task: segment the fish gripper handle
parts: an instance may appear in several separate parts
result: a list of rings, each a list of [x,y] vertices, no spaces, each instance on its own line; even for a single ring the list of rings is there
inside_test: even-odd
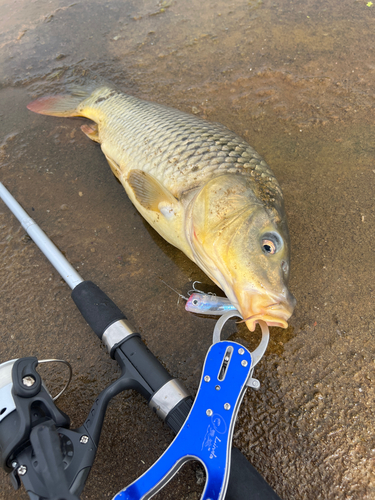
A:
[[[195,400],[190,412],[183,426],[171,444],[161,457],[140,477],[130,485],[115,495],[114,500],[147,500],[159,491],[177,472],[187,461],[196,460],[202,463],[206,472],[206,484],[200,500],[222,500],[225,496],[230,473],[231,444],[237,413],[246,389],[251,370],[252,359],[249,351],[238,343],[227,341],[222,341],[212,345],[207,354],[201,380]]]

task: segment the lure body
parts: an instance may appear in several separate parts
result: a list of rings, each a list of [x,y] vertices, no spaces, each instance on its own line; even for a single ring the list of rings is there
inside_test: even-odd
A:
[[[228,298],[223,297],[215,296],[217,295],[198,293],[192,293],[186,303],[185,308],[186,311],[199,314],[203,314],[213,316],[220,316],[229,311],[236,311],[237,309],[231,303]]]

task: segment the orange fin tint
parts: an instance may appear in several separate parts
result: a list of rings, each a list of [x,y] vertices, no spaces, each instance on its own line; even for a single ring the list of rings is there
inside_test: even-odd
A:
[[[80,104],[84,99],[82,96],[70,95],[55,95],[57,96],[43,97],[38,99],[28,104],[27,107],[30,110],[39,114],[65,117],[82,116],[82,114],[77,109]]]
[[[85,124],[81,126],[81,129],[85,134],[88,137],[92,140],[100,143],[99,136],[98,125],[96,124]]]

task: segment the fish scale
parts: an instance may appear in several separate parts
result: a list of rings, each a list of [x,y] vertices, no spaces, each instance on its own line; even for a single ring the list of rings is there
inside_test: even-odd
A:
[[[187,171],[195,167],[194,172],[201,171],[190,181],[194,184],[206,176],[216,172],[220,175],[230,164],[231,172],[249,176],[257,164],[273,181],[273,185],[277,182],[268,166],[250,145],[220,124],[211,123],[208,127],[206,121],[176,110],[126,96],[117,93],[96,104],[94,98],[92,106],[111,118],[99,126],[99,132],[103,142],[115,140],[117,149],[127,153],[122,160],[127,163],[128,157],[136,158],[136,168],[140,168],[138,163],[143,162],[143,170],[155,175],[161,182],[167,182],[167,187],[176,192],[170,182],[170,175],[177,183],[179,168],[183,173],[185,181]],[[177,172],[172,165],[177,159]],[[185,184],[186,189],[190,189],[194,186]],[[132,169],[131,161],[126,167]],[[89,100],[86,105],[91,106]],[[137,151],[134,156],[135,146]],[[134,142],[135,137],[139,138]]]
[[[223,125],[206,121],[194,115],[126,95],[109,87],[100,87],[68,95],[42,98],[30,104],[28,108],[38,113],[59,116],[85,116],[98,125],[82,125],[82,129],[90,139],[99,142],[113,172],[122,183],[130,199],[141,214],[160,235],[187,255],[223,290],[234,307],[240,311],[249,329],[253,331],[258,321],[265,321],[268,325],[286,327],[296,301],[287,288],[289,269],[289,238],[281,189],[269,166],[247,142]]]

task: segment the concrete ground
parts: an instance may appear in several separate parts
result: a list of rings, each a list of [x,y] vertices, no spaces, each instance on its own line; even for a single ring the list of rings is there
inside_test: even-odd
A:
[[[186,313],[182,300],[160,280],[185,294],[195,279],[204,283],[206,290],[219,292],[205,275],[179,251],[167,244],[139,215],[112,174],[99,148],[79,130],[85,119],[65,119],[35,115],[25,108],[33,98],[64,91],[66,85],[99,75],[130,94],[180,109],[224,124],[246,139],[268,162],[283,188],[292,244],[291,290],[299,301],[287,331],[271,327],[271,343],[255,374],[262,384],[259,392],[248,391],[242,404],[234,436],[235,443],[284,500],[325,499],[374,499],[375,491],[374,383],[375,379],[374,272],[374,196],[375,174],[374,117],[375,108],[373,27],[375,8],[370,2],[344,0],[340,2],[270,0],[142,1],[0,0],[0,179],[84,277],[93,280],[122,308],[150,348],[174,376],[181,378],[192,393],[196,390],[207,349],[211,343],[214,320]],[[118,375],[117,366],[81,317],[70,298],[70,291],[5,206],[0,202],[0,362],[23,356],[66,359],[73,365],[74,379],[58,405],[71,416],[73,428],[82,424],[97,394]],[[137,477],[157,459],[171,441],[171,435],[135,392],[118,396],[109,407],[97,459],[81,498],[94,500],[110,497]],[[200,468],[188,465],[156,499],[198,499],[202,489]],[[4,472],[0,474],[0,500],[27,498],[25,491],[14,492]],[[232,338],[252,347],[258,337],[232,322]],[[45,376],[51,391],[58,391],[64,373],[53,367]]]

